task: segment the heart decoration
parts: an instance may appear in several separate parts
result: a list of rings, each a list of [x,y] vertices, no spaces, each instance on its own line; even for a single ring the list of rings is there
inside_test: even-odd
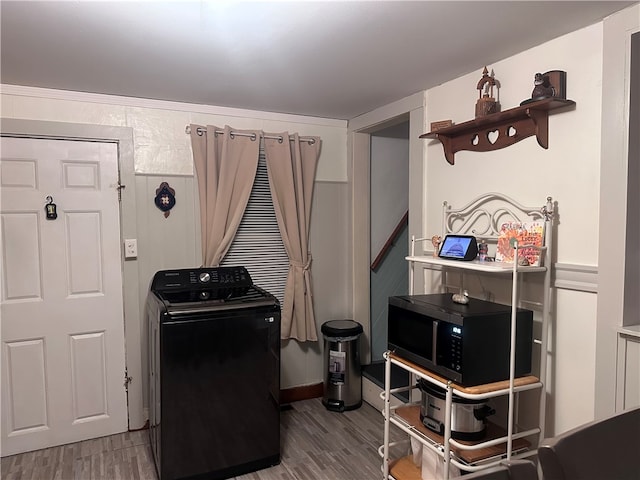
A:
[[[499,132],[498,130],[495,130],[487,132],[487,138],[488,140],[492,145],[495,144],[499,137]]]

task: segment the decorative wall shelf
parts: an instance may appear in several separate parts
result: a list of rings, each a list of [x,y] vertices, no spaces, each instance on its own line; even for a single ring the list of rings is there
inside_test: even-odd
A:
[[[540,146],[548,149],[548,116],[550,111],[575,106],[575,101],[555,98],[548,98],[543,100],[533,101],[505,111],[480,117],[466,122],[423,134],[419,138],[437,139],[442,143],[446,160],[453,166],[455,153],[464,150],[483,152],[501,149],[514,144],[530,136],[535,135]]]

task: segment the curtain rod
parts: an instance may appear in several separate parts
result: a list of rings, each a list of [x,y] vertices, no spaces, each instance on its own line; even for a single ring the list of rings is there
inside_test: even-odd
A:
[[[256,139],[256,134],[252,133],[236,132],[232,131],[230,135],[232,139],[235,135],[242,136],[251,137],[252,141]],[[275,139],[281,144],[284,140],[282,136],[273,136],[261,134],[260,137],[262,138]],[[299,140],[306,142],[312,145],[317,141],[313,138],[305,137],[299,137]],[[197,126],[196,132],[200,137],[206,133],[206,129]],[[191,134],[191,126],[187,125],[185,128],[185,134]],[[216,130],[214,134],[224,134],[224,131]],[[291,136],[288,140],[292,141],[294,140]]]

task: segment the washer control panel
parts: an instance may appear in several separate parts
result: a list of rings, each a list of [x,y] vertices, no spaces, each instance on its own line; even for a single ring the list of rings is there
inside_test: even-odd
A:
[[[246,268],[242,266],[233,266],[231,267],[207,267],[192,269],[186,269],[159,271],[155,275],[152,282],[151,289],[158,292],[183,289],[189,290],[201,287],[214,288],[228,288],[249,287],[253,285],[250,275]]]

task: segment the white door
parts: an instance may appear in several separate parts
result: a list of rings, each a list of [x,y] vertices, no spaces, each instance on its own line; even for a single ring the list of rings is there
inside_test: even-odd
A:
[[[93,142],[5,137],[1,139],[0,182],[0,206],[1,228],[0,265],[2,365],[1,374],[2,427],[1,456],[127,431],[127,412],[124,379],[125,364],[119,205],[118,200],[118,156],[116,144]],[[46,219],[45,207],[48,195],[57,206],[57,219]]]

